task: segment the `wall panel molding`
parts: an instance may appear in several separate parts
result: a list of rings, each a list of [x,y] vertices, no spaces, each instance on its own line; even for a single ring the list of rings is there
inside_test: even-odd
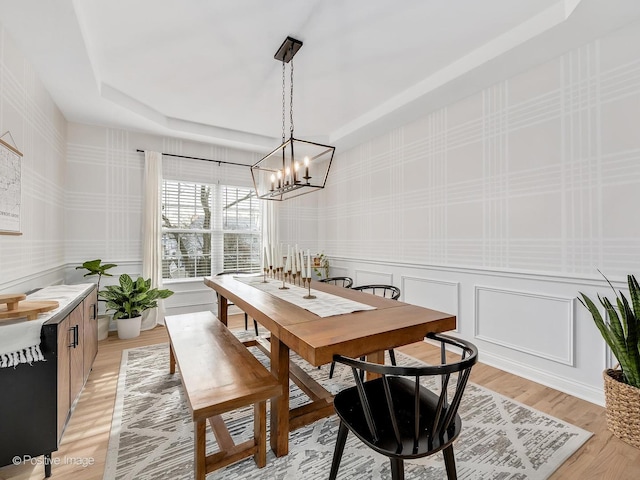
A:
[[[360,269],[356,269],[354,279],[354,286],[376,284],[388,284],[393,285],[393,275],[392,273],[369,270]]]
[[[599,275],[588,276],[578,275],[574,277],[565,275],[555,274],[548,272],[537,272],[503,269],[498,269],[490,267],[479,267],[452,265],[436,264],[416,262],[406,262],[395,260],[374,260],[369,258],[330,256],[331,259],[342,262],[389,267],[400,267],[423,270],[446,272],[465,274],[479,274],[485,276],[493,276],[501,278],[527,279],[566,284],[585,286],[609,287],[609,285],[603,277]],[[627,286],[626,278],[607,278],[616,289],[620,288],[625,289]]]
[[[403,293],[402,298],[405,302],[448,313],[459,316],[460,308],[460,283],[458,282],[422,277],[407,275],[401,275],[401,289]],[[420,292],[419,297],[412,291],[411,284],[412,282],[416,284],[424,284],[419,287],[420,290],[426,290],[426,292]],[[460,333],[460,321],[458,318],[455,331]]]
[[[513,350],[536,356],[554,362],[575,367],[574,328],[575,330],[574,299],[570,298],[530,292],[476,285],[474,294],[475,306],[474,337],[481,340]]]

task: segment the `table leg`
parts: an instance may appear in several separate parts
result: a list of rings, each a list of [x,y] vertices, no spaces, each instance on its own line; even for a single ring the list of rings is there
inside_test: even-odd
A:
[[[282,386],[282,395],[271,399],[270,430],[270,441],[271,447],[277,457],[283,456],[288,453],[289,417],[289,347],[272,334],[270,342],[271,346],[271,372]]]
[[[372,363],[383,364],[385,363],[384,351],[380,351],[372,353],[367,355],[367,361]],[[381,376],[381,375],[374,373],[370,372],[366,372],[366,377],[367,381],[372,380]]]
[[[227,327],[227,317],[228,303],[227,298],[217,293],[218,307],[218,319]]]

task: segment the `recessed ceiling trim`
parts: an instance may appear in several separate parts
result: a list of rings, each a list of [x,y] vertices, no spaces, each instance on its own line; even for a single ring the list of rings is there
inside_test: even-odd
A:
[[[164,115],[160,112],[117,89],[103,82],[100,86],[100,95],[104,98],[161,126],[169,129],[208,137],[211,141],[222,142],[227,145],[263,153],[270,151],[274,143],[278,143],[279,138],[267,136],[200,123]]]
[[[562,0],[514,28],[497,37],[438,71],[420,82],[390,99],[356,119],[333,131],[329,136],[330,143],[337,143],[374,123],[380,119],[391,114],[405,106],[433,92],[437,89],[467,74],[476,68],[498,57],[532,39],[567,20],[582,0]]]

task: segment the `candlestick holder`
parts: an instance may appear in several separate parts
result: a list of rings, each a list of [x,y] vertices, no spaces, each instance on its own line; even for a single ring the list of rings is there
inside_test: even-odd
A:
[[[303,284],[307,285],[306,284],[308,280],[308,294],[303,297],[305,299],[314,299],[318,298],[314,295],[312,295],[310,290],[311,286],[311,278],[307,278],[303,279]]]
[[[264,268],[263,270],[264,274],[263,275],[263,279],[262,283],[268,283],[266,277],[267,279],[267,277],[269,270],[268,268]]]
[[[290,288],[285,285],[286,273],[285,271],[282,275],[282,286],[278,289],[285,290]]]
[[[297,274],[296,271],[294,271],[291,273],[292,279],[291,283],[294,285],[296,285],[296,278]]]

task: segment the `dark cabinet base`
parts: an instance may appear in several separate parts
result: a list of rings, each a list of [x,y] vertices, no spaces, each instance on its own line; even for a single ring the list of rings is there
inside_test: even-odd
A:
[[[5,466],[14,463],[14,457],[24,458],[34,457],[57,450],[57,414],[56,391],[57,385],[56,330],[44,327],[41,336],[41,350],[45,358],[44,362],[36,362],[31,365],[19,364],[14,368],[0,368],[0,410],[2,435],[0,435],[0,465]]]
[[[0,368],[0,466],[21,463],[42,455],[45,473],[48,478],[52,472],[52,453],[56,451],[70,412],[71,407],[79,394],[93,362],[95,354],[85,357],[82,350],[74,356],[80,359],[80,366],[73,369],[69,363],[70,353],[73,349],[82,348],[82,343],[75,342],[71,343],[72,335],[68,332],[71,317],[83,323],[96,322],[95,313],[87,315],[86,311],[95,312],[95,308],[86,309],[87,304],[96,303],[96,293],[94,288],[74,301],[45,323],[42,328],[40,348],[45,360],[27,364],[19,364],[14,368]],[[65,390],[67,403],[61,406],[60,399],[65,397]],[[75,371],[74,375],[79,378],[72,378],[70,373]],[[75,387],[70,388],[73,379]],[[66,351],[60,352],[63,347]]]

